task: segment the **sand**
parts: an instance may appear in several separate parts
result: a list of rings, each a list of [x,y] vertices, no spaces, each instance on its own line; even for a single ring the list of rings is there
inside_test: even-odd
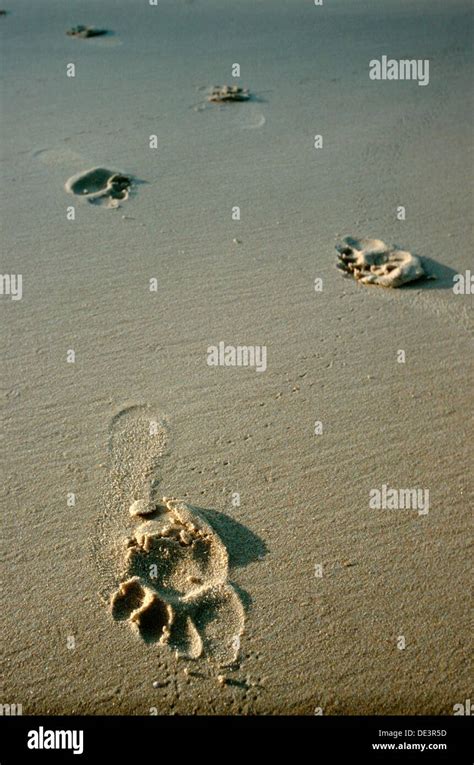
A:
[[[453,293],[453,276],[471,268],[472,67],[469,60],[470,4],[464,0],[441,3],[424,0],[334,0],[321,7],[284,0],[160,0],[158,6],[121,1],[10,0],[0,31],[2,38],[1,106],[3,274],[22,274],[22,298],[2,294],[2,403],[3,675],[2,703],[22,704],[24,714],[450,714],[470,696],[469,460],[472,456],[472,295]],[[337,272],[335,245],[345,235],[380,239],[425,259],[437,279],[389,289],[359,283]],[[156,522],[129,514],[136,500],[163,508],[172,496],[187,517],[174,542],[167,543],[169,569],[158,590],[142,581],[151,549],[163,550],[162,527],[137,536],[138,525]],[[97,167],[133,180],[129,191],[111,207],[66,192],[67,180]],[[383,56],[431,60],[430,83],[370,80],[369,61]],[[371,507],[371,495],[383,488],[429,491],[429,511]],[[266,347],[266,367],[208,364],[208,348],[223,342],[229,349]],[[216,84],[248,87],[252,99],[223,105],[206,100]],[[187,525],[201,522],[208,552],[200,557]],[[110,32],[79,40],[65,33],[79,24]],[[174,613],[186,638],[178,647],[167,638]],[[194,577],[199,602],[188,611],[186,577]],[[126,556],[130,539],[139,556],[130,571]],[[241,78],[230,75],[233,63],[241,64]],[[99,197],[111,178],[100,175]]]

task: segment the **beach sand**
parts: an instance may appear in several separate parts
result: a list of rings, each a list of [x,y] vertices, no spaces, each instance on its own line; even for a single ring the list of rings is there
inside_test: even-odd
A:
[[[157,7],[125,0],[11,1],[1,21],[2,274],[22,274],[22,300],[2,294],[2,406],[3,672],[2,703],[22,704],[23,714],[449,714],[470,696],[469,458],[472,454],[472,295],[453,293],[453,275],[471,268],[472,69],[468,55],[472,25],[468,1],[334,0],[321,7],[287,0],[160,0]],[[124,543],[135,527],[128,507],[148,497],[180,497],[202,521],[209,549],[203,581],[225,589],[207,590],[188,641],[191,658],[144,636],[129,619],[114,619],[111,598],[128,575]],[[393,290],[361,285],[335,270],[335,243],[345,235],[382,238],[429,259],[436,278]],[[97,167],[132,178],[131,194],[114,209],[68,194],[64,184],[78,173]],[[369,60],[382,57],[430,59],[430,83],[369,80]],[[429,512],[371,508],[370,492],[383,486],[429,490]],[[266,370],[207,364],[209,345],[266,346]],[[221,106],[205,101],[209,87],[228,84],[249,88],[253,99]],[[83,40],[65,34],[79,23],[113,33]],[[187,577],[187,557],[169,559],[178,591]],[[241,78],[232,79],[232,64],[241,64]],[[323,149],[314,148],[314,135],[323,135]],[[396,219],[399,205],[406,207],[406,220]]]

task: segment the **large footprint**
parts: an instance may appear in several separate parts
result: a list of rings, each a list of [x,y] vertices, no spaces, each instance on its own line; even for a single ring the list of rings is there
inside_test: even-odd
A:
[[[111,614],[116,621],[126,621],[145,642],[167,645],[183,657],[196,658],[205,655],[223,664],[232,663],[237,657],[244,625],[244,609],[235,589],[228,580],[229,572],[228,554],[224,544],[199,510],[175,498],[157,498],[158,480],[156,474],[166,443],[166,427],[145,408],[134,407],[121,413],[114,421],[110,445],[112,460],[111,482],[113,489],[112,495],[120,500],[113,502],[113,512],[120,514],[120,523],[107,525],[115,537],[111,547],[115,550],[118,584],[110,599]]]
[[[132,180],[131,178],[120,173],[99,167],[95,167],[74,175],[66,181],[65,188],[67,192],[87,199],[90,203],[99,204],[104,204],[108,207],[113,208],[118,207],[121,201],[128,199]]]
[[[387,246],[382,240],[366,239],[355,239],[351,237],[346,237],[341,245],[335,246],[339,254],[338,268],[351,275],[363,284],[374,284],[386,287],[398,287],[404,284],[421,278],[426,275],[420,259],[412,253]]]

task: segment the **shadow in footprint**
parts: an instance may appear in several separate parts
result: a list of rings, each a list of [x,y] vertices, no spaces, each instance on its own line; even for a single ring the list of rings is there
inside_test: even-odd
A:
[[[146,609],[130,617],[136,624],[140,634],[145,643],[151,643],[160,641],[163,636],[164,630],[168,625],[169,621],[169,614],[167,606],[163,601],[155,597]]]
[[[110,601],[112,617],[119,622],[127,620],[145,642],[165,644],[190,658],[198,658],[203,654],[225,663],[232,663],[238,654],[245,621],[245,614],[252,602],[249,595],[229,581],[229,566],[244,566],[265,556],[267,548],[263,540],[240,523],[218,511],[191,506],[181,500],[164,498],[137,528],[133,536],[123,542],[128,578],[119,584]]]
[[[451,268],[428,257],[422,256],[418,256],[426,273],[428,278],[423,279],[404,285],[404,290],[418,290],[421,288],[424,290],[437,290],[452,289],[453,285],[453,278],[458,272]]]
[[[245,611],[249,610],[253,602],[252,598],[249,593],[240,586],[233,582],[232,584],[243,605]]]
[[[130,620],[135,626],[144,641],[148,643],[153,643],[161,640],[171,620],[171,612],[167,604],[154,594],[147,593],[136,577],[120,584],[119,589],[112,599],[112,617],[118,621]]]
[[[242,690],[249,690],[251,687],[250,683],[246,680],[241,680],[233,678],[226,678],[225,685],[230,687],[234,687],[238,688]]]
[[[267,554],[268,549],[264,541],[254,533],[237,521],[222,513],[214,510],[201,508],[198,509],[214,529],[226,547],[229,555],[229,562],[231,567],[243,567],[256,560],[262,559]]]
[[[121,584],[118,592],[114,598],[112,604],[112,615],[115,620],[120,621],[129,619],[130,615],[142,605],[145,596],[145,592],[139,582],[134,580]]]
[[[243,567],[256,560],[262,560],[269,550],[261,538],[237,521],[222,513],[211,509],[197,508],[217,533],[227,549],[229,557],[229,566],[234,567]],[[238,594],[246,611],[250,608],[252,601],[250,594],[239,586],[233,583],[234,588]]]
[[[102,167],[93,167],[88,170],[75,174],[66,181],[65,188],[68,193],[84,198],[91,204],[104,204],[117,207],[119,202],[127,200],[133,187],[147,183],[141,179]]]
[[[115,33],[108,30],[84,25],[77,25],[76,27],[72,27],[66,31],[67,36],[82,39],[86,39],[98,37],[109,36]]]

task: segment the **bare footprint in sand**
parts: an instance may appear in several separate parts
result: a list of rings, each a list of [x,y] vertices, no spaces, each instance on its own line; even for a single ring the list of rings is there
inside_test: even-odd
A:
[[[210,104],[219,104],[222,108],[218,110],[223,123],[238,129],[257,129],[262,127],[266,124],[266,119],[260,108],[261,98],[255,94],[250,93],[248,89],[237,86],[213,86],[207,94],[207,100],[193,105],[194,111],[201,112],[214,109]],[[224,108],[229,104],[233,102],[247,102],[244,109]],[[200,91],[207,90],[203,87],[198,87]]]
[[[235,639],[242,633],[244,612],[236,592],[228,580],[228,560],[227,551],[215,532],[196,509],[179,500],[165,498],[137,526],[124,544],[124,557],[126,564],[126,577],[111,598],[112,614],[122,620],[127,609],[130,623],[146,642],[160,642],[176,649],[180,655],[194,658],[205,654],[228,664],[236,658]]]
[[[213,86],[208,96],[208,101],[220,103],[249,101],[250,97],[250,93],[248,89],[234,85],[230,86],[226,85],[227,86]]]
[[[71,28],[65,33],[69,36],[82,39],[107,35],[109,31],[88,26],[79,25]]]
[[[205,655],[221,664],[229,664],[236,660],[244,625],[244,609],[236,591],[229,581],[229,563],[226,547],[199,509],[175,498],[158,498],[156,471],[164,452],[167,436],[165,426],[153,417],[147,407],[133,407],[123,411],[113,422],[110,450],[112,458],[111,485],[107,512],[109,519],[102,526],[102,536],[109,560],[115,570],[115,588],[109,599],[112,616],[117,621],[125,621],[145,642],[168,646],[181,656],[195,659]]]
[[[350,275],[363,284],[374,284],[386,287],[398,287],[426,276],[420,258],[410,252],[387,246],[383,241],[372,239],[356,239],[347,236],[341,245],[336,245],[339,260],[336,267]]]
[[[104,204],[108,207],[118,207],[120,202],[128,199],[132,182],[131,178],[120,173],[99,167],[95,167],[83,172],[77,174],[68,179],[65,185],[66,192],[85,198],[91,203],[97,204]]]

